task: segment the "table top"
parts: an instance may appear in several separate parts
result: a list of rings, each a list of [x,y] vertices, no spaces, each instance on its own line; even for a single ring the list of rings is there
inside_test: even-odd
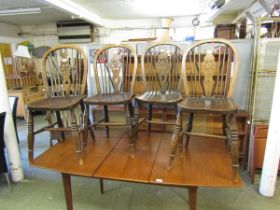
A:
[[[37,167],[73,175],[125,181],[187,187],[188,186],[227,187],[241,187],[243,182],[234,183],[232,180],[232,171],[230,154],[223,141],[219,139],[210,139],[195,137],[191,137],[188,147],[184,149],[182,157],[181,158],[178,150],[173,163],[173,167],[169,170],[167,168],[169,158],[171,134],[165,133],[152,133],[149,135],[145,132],[139,132],[138,139],[136,145],[135,158],[131,159],[128,144],[129,146],[128,138],[123,130],[110,130],[110,138],[106,138],[103,130],[95,131],[96,139],[94,143],[89,137],[83,166],[78,164],[78,156],[75,152],[74,144],[72,140],[68,139],[48,149],[43,153],[34,159],[30,164]]]

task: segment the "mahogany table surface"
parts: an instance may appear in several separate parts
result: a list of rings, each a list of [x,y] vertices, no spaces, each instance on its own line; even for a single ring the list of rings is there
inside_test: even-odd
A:
[[[191,186],[220,187],[242,187],[242,181],[235,183],[232,180],[232,171],[230,153],[223,140],[197,137],[191,137],[188,147],[184,149],[181,156],[178,150],[173,163],[173,167],[169,170],[167,169],[170,147],[171,134],[165,133],[152,133],[149,135],[145,132],[140,132],[136,143],[135,154],[135,158],[131,159],[128,143],[128,138],[123,130],[119,131],[111,131],[110,138],[106,138],[103,130],[99,130],[95,132],[95,141],[92,141],[89,136],[83,165],[79,165],[78,160],[78,156],[75,152],[74,142],[70,139],[68,139],[51,147],[33,160],[30,165],[59,172],[72,175],[126,181],[185,187]]]

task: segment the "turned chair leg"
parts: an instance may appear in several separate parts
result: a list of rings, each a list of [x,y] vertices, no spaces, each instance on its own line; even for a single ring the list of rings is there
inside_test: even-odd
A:
[[[56,115],[59,128],[62,128],[63,126],[63,124],[60,113],[59,111],[56,111]],[[65,140],[65,135],[63,131],[60,132],[61,138],[63,140]]]
[[[48,111],[47,110],[45,119],[48,123],[48,125],[52,125],[53,123],[52,116],[52,112]],[[49,139],[50,147],[54,146],[53,145],[53,140],[55,139],[55,135],[54,131],[50,131]]]
[[[234,114],[233,113],[230,117],[230,128],[229,126],[230,132],[230,136],[231,150],[232,162],[233,176],[233,180],[236,184],[239,180],[239,145],[238,132],[236,122],[236,115]]]
[[[138,137],[138,124],[139,116],[140,104],[137,102],[136,102],[133,114],[133,132],[134,144],[135,142]]]
[[[135,152],[134,143],[133,126],[132,119],[132,115],[133,113],[131,109],[133,107],[131,107],[127,104],[125,104],[125,116],[126,122],[127,134],[129,139],[129,143],[130,153],[131,158],[134,158],[135,157],[134,150]]]
[[[95,141],[95,135],[93,131],[93,126],[92,128],[90,123],[89,116],[89,104],[87,104],[85,105],[84,116],[85,114],[84,123],[86,124],[85,129],[88,129],[90,133],[92,140]]]
[[[104,118],[105,122],[109,122],[109,121],[108,106],[104,105]],[[109,137],[109,126],[107,125],[105,127],[106,131],[106,135],[108,139]]]
[[[169,169],[173,168],[172,167],[172,165],[175,155],[179,141],[183,140],[182,139],[181,133],[182,129],[182,113],[179,109],[179,112],[177,114],[177,118],[176,123],[174,127],[174,132],[172,136],[171,145],[171,150],[169,159],[168,168]]]
[[[192,131],[193,121],[194,113],[189,113],[188,120],[187,118],[187,123],[186,127],[187,125],[186,130],[187,132],[191,132]],[[188,134],[186,134],[186,145],[185,145],[187,148],[189,141],[190,135]]]
[[[29,162],[32,162],[34,159],[34,123],[32,110],[28,110],[28,117],[27,121],[28,133],[28,138],[27,136],[28,144],[28,156]]]
[[[78,153],[79,159],[79,164],[82,165],[83,163],[83,157],[84,153],[83,155],[84,150],[83,146],[84,146],[81,140],[81,138],[79,138],[77,124],[75,113],[74,109],[72,109],[70,110],[71,114],[71,128],[74,141],[75,141],[76,151]]]
[[[228,147],[229,145],[229,140],[230,138],[229,134],[230,136],[229,127],[229,122],[228,115],[222,115],[222,120],[223,128],[222,126],[223,132],[223,133],[226,137],[227,135],[227,138],[225,138],[225,143]]]
[[[148,114],[147,118],[148,120],[152,120],[152,115],[153,105],[152,104],[148,104]],[[150,134],[151,128],[151,123],[148,123],[148,134]]]

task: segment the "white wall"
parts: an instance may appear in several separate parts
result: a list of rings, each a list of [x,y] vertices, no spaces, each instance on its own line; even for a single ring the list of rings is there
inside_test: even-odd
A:
[[[21,41],[21,40],[18,36],[19,31],[20,33],[20,27],[16,26],[17,25],[12,25],[0,22],[0,29],[1,27],[0,34],[0,42],[3,43],[10,43],[14,49],[16,45],[16,43],[17,43]]]
[[[54,23],[52,24],[48,24],[36,26],[31,26],[33,25],[27,26],[22,26],[21,29],[21,38],[30,41],[35,47],[46,46],[53,46],[59,43],[58,41],[56,24]]]
[[[20,28],[18,26],[9,24],[3,23],[0,22],[0,28],[1,28],[0,32],[0,36],[2,37],[17,38],[18,36],[19,31],[20,33]]]
[[[159,18],[152,19],[142,19],[120,20],[110,20],[109,28],[94,28],[94,40],[92,44],[98,44],[119,43],[122,41],[127,40],[131,38],[140,38],[157,37],[156,28],[161,27],[161,22]],[[170,31],[170,35],[174,41],[185,41],[186,37],[195,36],[196,39],[207,38],[213,37],[214,31],[214,26],[198,26],[195,30],[191,23],[193,17],[176,17],[172,23]],[[52,46],[59,43],[57,36],[57,31],[56,24],[55,23],[51,24],[47,24],[38,26],[25,26],[21,27],[21,32],[22,34],[21,39],[30,41],[35,47],[44,46]]]

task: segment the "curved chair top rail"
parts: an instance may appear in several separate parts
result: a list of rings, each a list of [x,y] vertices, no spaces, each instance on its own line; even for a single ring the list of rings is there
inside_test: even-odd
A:
[[[138,61],[136,50],[131,46],[124,44],[108,44],[97,50],[94,56],[94,75],[98,94],[115,94],[123,92],[128,92],[133,93],[134,86],[137,67]]]
[[[161,92],[161,93],[177,91],[181,92],[181,66],[180,68],[182,56],[183,53],[181,48],[178,44],[170,42],[163,41],[163,42],[154,43],[146,47],[141,57],[141,62],[142,78],[144,83],[145,91]]]
[[[216,38],[198,41],[197,41],[190,45],[186,51],[183,56],[182,63],[182,75],[183,81],[184,91],[186,95],[201,97],[202,96],[213,97],[221,97],[223,98],[232,96],[237,77],[239,66],[239,55],[237,50],[235,46],[229,41],[224,39]]]
[[[48,97],[62,96],[81,95],[85,94],[86,84],[87,78],[88,66],[87,57],[82,48],[76,45],[68,44],[62,44],[53,47],[46,51],[43,56],[42,61],[42,77],[43,81],[46,91]]]

